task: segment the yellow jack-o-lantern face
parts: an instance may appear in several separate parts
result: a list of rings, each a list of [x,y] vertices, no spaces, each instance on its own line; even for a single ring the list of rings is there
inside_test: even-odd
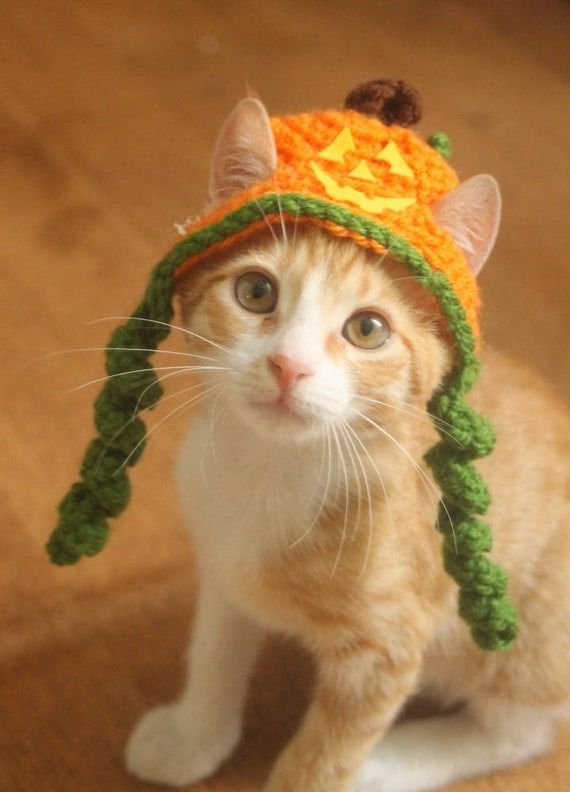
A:
[[[309,164],[315,176],[329,197],[340,202],[348,202],[371,214],[380,214],[386,210],[400,211],[415,203],[415,197],[392,197],[367,194],[356,186],[354,182],[380,183],[378,178],[374,175],[365,159],[360,159],[357,165],[345,176],[352,181],[342,184],[313,159]],[[389,141],[383,148],[372,156],[372,160],[388,163],[389,173],[411,181],[414,177],[413,171],[409,167],[394,141]],[[328,146],[317,154],[318,158],[329,162],[344,164],[346,155],[350,152],[355,152],[356,148],[353,137],[349,128],[344,128]]]

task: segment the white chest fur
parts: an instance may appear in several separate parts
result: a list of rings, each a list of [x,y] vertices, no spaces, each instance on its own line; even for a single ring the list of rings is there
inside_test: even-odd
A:
[[[327,483],[329,495],[333,497],[338,488],[338,466],[333,458],[329,465],[326,444],[318,438],[311,444],[280,446],[257,435],[227,414],[211,429],[209,418],[206,413],[194,419],[182,447],[177,466],[177,483],[201,563],[226,586],[238,577],[255,575],[267,558],[284,551],[309,529],[322,501]]]

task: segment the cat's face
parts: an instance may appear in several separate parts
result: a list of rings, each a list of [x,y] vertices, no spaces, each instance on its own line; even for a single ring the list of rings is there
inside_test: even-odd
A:
[[[403,268],[357,248],[353,243],[333,238],[317,230],[299,230],[293,241],[290,228],[288,241],[266,234],[249,247],[223,259],[204,265],[182,285],[181,294],[185,328],[202,337],[190,336],[192,351],[214,359],[206,366],[221,367],[200,373],[206,383],[216,383],[221,397],[245,425],[281,443],[304,441],[321,435],[327,426],[347,423],[363,432],[373,427],[362,415],[390,429],[415,407],[423,408],[450,364],[446,343],[439,337],[432,306]]]

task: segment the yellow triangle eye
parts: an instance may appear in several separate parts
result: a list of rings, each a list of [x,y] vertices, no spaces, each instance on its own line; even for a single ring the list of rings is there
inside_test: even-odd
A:
[[[369,167],[365,161],[361,160],[357,166],[348,174],[349,176],[372,182],[376,181],[376,179],[372,173]]]
[[[406,177],[412,177],[414,176],[413,172],[408,165],[394,142],[395,141],[389,141],[379,153],[374,158],[374,159],[387,162],[390,166],[389,172],[398,175]]]
[[[318,155],[320,158],[334,162],[343,162],[344,156],[348,151],[352,151],[356,149],[350,129],[344,128],[337,136],[331,144],[321,151]]]
[[[328,197],[340,202],[348,202],[371,214],[380,214],[387,210],[397,212],[401,211],[417,202],[415,197],[377,195],[375,189],[364,192],[354,186],[354,182],[345,184],[320,166],[315,159],[307,163]],[[351,130],[346,126],[338,133],[333,141],[316,155],[320,159],[345,165],[347,152],[358,152]],[[388,162],[390,173],[413,178],[415,174],[410,168],[394,142],[390,140],[372,159]],[[366,158],[359,159],[358,163],[347,175],[360,181],[378,184],[379,180],[371,170],[369,165],[370,157],[365,153]]]

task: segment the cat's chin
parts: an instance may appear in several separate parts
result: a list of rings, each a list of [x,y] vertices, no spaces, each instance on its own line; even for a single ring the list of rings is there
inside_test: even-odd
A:
[[[277,420],[288,421],[299,424],[306,424],[310,417],[303,413],[291,403],[280,399],[276,400],[256,401],[252,402],[252,407],[260,413]]]
[[[301,443],[313,440],[320,434],[319,429],[321,421],[312,414],[292,403],[279,400],[252,400],[240,406],[239,412],[242,419],[248,426],[253,428],[259,435],[267,439],[283,444]]]

